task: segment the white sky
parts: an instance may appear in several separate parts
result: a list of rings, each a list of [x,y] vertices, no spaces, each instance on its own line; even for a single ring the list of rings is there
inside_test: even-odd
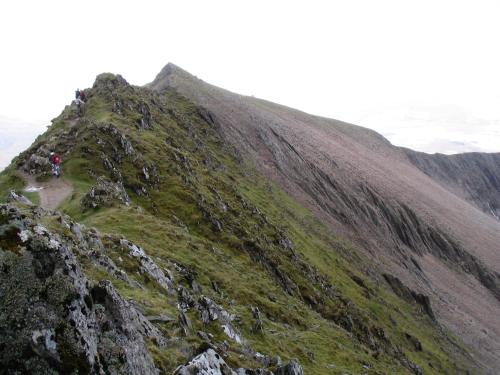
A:
[[[257,96],[316,114],[339,119],[375,129],[396,144],[428,152],[500,151],[500,1],[421,1],[352,1],[146,1],[73,1],[5,0],[0,3],[0,138],[0,167],[32,141],[72,98],[74,89],[91,86],[97,74],[106,71],[122,74],[129,82],[140,85],[150,82],[165,64],[171,61],[206,81],[239,93]]]

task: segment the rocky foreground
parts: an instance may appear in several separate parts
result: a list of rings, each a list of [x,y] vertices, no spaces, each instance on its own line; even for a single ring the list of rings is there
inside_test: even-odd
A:
[[[228,336],[242,343],[244,339],[232,325],[234,317],[210,299],[195,290],[190,292],[178,283],[174,275],[189,271],[172,264],[172,270],[161,268],[139,247],[123,238],[103,237],[94,230],[90,230],[74,222],[66,215],[33,207],[18,208],[12,205],[1,205],[0,210],[0,295],[3,301],[0,305],[0,346],[2,350],[0,365],[5,373],[73,373],[150,374],[159,373],[148,349],[148,341],[162,347],[179,338],[168,337],[151,322],[174,322],[187,332],[193,327],[185,312],[190,309],[196,309],[203,322],[219,321]],[[118,251],[137,265],[139,271],[157,282],[169,294],[178,296],[178,316],[145,316],[140,308],[123,298],[108,280],[92,283],[82,272],[80,261],[87,261],[127,283],[133,283],[124,272],[106,255],[111,251]],[[175,370],[177,375],[198,374],[264,374],[299,375],[304,373],[297,361],[282,364],[280,358],[261,354],[244,345],[244,355],[253,357],[261,362],[263,367],[258,369],[231,369],[223,359],[224,348],[214,345],[209,334],[199,330],[198,335],[204,339],[206,350]],[[58,227],[65,230],[64,234],[53,231],[40,224],[46,220],[56,222]]]

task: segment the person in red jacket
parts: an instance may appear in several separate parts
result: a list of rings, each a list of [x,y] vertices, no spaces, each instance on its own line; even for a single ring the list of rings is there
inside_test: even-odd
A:
[[[58,178],[60,177],[61,173],[60,165],[61,163],[61,158],[57,153],[51,152],[49,156],[49,161],[51,165],[52,170],[52,174]]]

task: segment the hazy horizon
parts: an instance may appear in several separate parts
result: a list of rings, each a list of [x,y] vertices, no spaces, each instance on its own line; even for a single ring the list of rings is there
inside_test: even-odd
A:
[[[0,26],[3,35],[0,104],[0,169],[32,142],[72,99],[75,89],[91,86],[97,74],[107,71],[122,74],[131,84],[142,85],[150,82],[169,60],[207,82],[244,95],[251,95],[295,108],[316,115],[338,119],[375,130],[397,145],[431,153],[500,152],[500,112],[497,107],[500,99],[500,53],[496,47],[496,36],[500,34],[500,25],[496,20],[500,5],[491,1],[477,1],[473,3],[389,1],[315,2],[252,2],[252,6],[226,1],[211,3],[187,1],[164,4],[146,1],[138,7],[133,1],[85,2],[85,6],[55,0],[48,4],[31,0],[20,2],[5,2],[0,5],[1,14],[7,15]]]

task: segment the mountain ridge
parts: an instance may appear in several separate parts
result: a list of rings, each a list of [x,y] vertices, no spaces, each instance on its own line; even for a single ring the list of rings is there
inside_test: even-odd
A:
[[[135,87],[120,76],[102,74],[87,92],[89,100],[83,118],[77,118],[69,105],[42,136],[0,176],[0,192],[23,187],[15,169],[23,169],[41,178],[47,175],[46,154],[56,148],[64,160],[65,178],[72,182],[76,191],[60,208],[68,217],[56,212],[36,213],[36,208],[19,208],[29,217],[69,244],[75,239],[64,227],[74,227],[78,221],[97,230],[86,232],[104,245],[72,247],[92,288],[102,291],[105,279],[143,315],[152,317],[154,326],[170,341],[165,348],[157,338],[152,342],[142,333],[155,368],[172,373],[178,365],[195,366],[198,361],[213,357],[212,347],[232,369],[261,367],[258,373],[293,374],[271,357],[276,354],[290,361],[295,356],[308,374],[373,372],[378,373],[465,373],[465,368],[488,374],[494,366],[495,353],[475,353],[483,344],[494,342],[495,322],[469,311],[479,327],[488,329],[491,337],[483,338],[472,329],[462,331],[461,320],[444,308],[457,306],[453,300],[441,306],[439,298],[457,298],[456,290],[446,295],[437,271],[456,279],[456,285],[480,292],[475,298],[491,311],[495,311],[495,275],[481,260],[448,235],[448,231],[414,210],[411,203],[389,197],[381,182],[397,195],[406,189],[393,189],[382,162],[394,157],[400,171],[415,170],[403,152],[376,133],[341,122],[319,118],[278,105],[211,87],[177,67],[166,65],[168,85]],[[9,251],[20,252],[24,256],[49,250],[32,246],[24,251],[22,243],[0,233],[1,255],[15,262]],[[3,215],[0,229],[17,224]],[[104,303],[98,292],[94,302],[106,309],[114,305]],[[168,279],[175,280],[177,295],[171,293]],[[161,314],[172,314],[174,319],[161,322]],[[36,358],[45,360],[47,353],[38,349]],[[426,288],[426,284],[438,287],[439,294]],[[436,184],[442,195],[450,193]],[[102,364],[110,360],[104,352]],[[335,145],[334,153],[325,146]]]

